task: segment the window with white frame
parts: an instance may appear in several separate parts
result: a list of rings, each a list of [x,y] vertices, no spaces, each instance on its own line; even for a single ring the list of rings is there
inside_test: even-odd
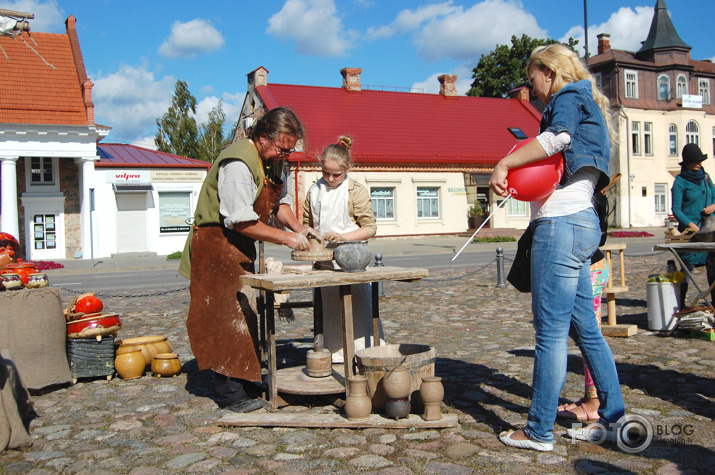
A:
[[[394,220],[395,218],[394,198],[395,192],[393,187],[374,187],[370,189],[373,212],[375,216],[376,220]]]
[[[699,79],[698,84],[699,94],[702,98],[702,102],[705,106],[710,104],[710,83],[708,79]]]
[[[53,214],[37,214],[33,216],[33,248],[37,250],[46,249],[56,249],[57,245],[56,236],[56,232],[57,216]]]
[[[655,214],[667,214],[667,184],[657,183],[654,186]]]
[[[676,83],[676,97],[681,99],[683,95],[688,95],[687,80],[685,76],[681,74],[682,75],[678,75]]]
[[[640,146],[640,122],[634,121],[632,124],[631,136],[632,150],[633,155],[640,155],[641,151]]]
[[[594,81],[599,90],[601,90],[603,89],[602,84],[602,74],[601,72],[597,72],[592,74],[594,79]]]
[[[653,124],[650,122],[644,122],[643,139],[643,146],[645,155],[653,155],[653,141],[652,134]]]
[[[54,184],[54,171],[52,158],[48,157],[30,157],[30,181],[32,185],[41,185],[45,184],[49,185]]]
[[[661,75],[658,79],[658,100],[669,100],[670,96],[670,78],[666,75]]]
[[[674,124],[670,124],[668,130],[668,148],[669,156],[678,156],[678,145],[677,126]]]
[[[434,219],[440,217],[439,210],[439,187],[417,187],[417,218],[425,218]]]
[[[686,126],[686,143],[693,143],[699,146],[699,127],[697,122],[690,120]]]
[[[510,199],[507,205],[507,215],[510,217],[522,217],[526,216],[526,206],[525,202],[514,199]]]
[[[637,71],[629,70],[625,70],[625,98],[638,99],[638,76]]]

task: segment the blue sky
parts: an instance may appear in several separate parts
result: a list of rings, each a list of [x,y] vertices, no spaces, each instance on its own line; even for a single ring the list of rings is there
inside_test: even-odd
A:
[[[584,46],[584,1],[578,0],[268,0],[251,2],[234,0],[141,0],[0,0],[0,8],[35,13],[35,19],[30,21],[32,31],[64,33],[66,16],[74,15],[87,72],[94,83],[93,95],[97,123],[113,127],[106,141],[124,142],[154,148],[155,120],[168,110],[176,80],[185,80],[198,103],[197,120],[203,122],[220,98],[229,123],[236,122],[246,90],[246,74],[261,65],[269,69],[268,82],[335,87],[341,86],[340,68],[362,67],[361,84],[406,90],[411,87],[429,93],[438,92],[438,74],[456,74],[458,91],[464,94],[471,84],[471,73],[481,55],[491,52],[497,44],[510,44],[511,35],[567,40],[571,35]],[[592,0],[588,1],[589,49],[595,54],[597,33],[611,33],[611,47],[635,52],[647,35],[656,0]],[[714,0],[665,0],[679,36],[690,46],[692,59],[715,59]]]

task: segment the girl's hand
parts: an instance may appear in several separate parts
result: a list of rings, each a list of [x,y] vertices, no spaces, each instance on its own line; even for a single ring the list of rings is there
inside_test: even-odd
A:
[[[501,160],[495,167],[489,181],[489,187],[499,196],[505,197],[508,196],[508,186],[506,178],[507,178],[508,170],[503,164],[503,160]]]
[[[694,231],[694,232],[698,232],[700,228],[695,224],[692,222],[690,222],[687,227],[687,229],[690,229]]]
[[[323,239],[327,242],[332,242],[330,243],[345,241],[344,237],[340,234],[332,231],[328,231],[323,237]]]
[[[711,213],[715,212],[715,204],[712,204],[712,205],[705,207],[702,212],[703,214],[708,215],[713,214]]]
[[[294,233],[290,232],[286,240],[285,244],[289,247],[294,250],[301,251],[312,250],[309,242],[305,235],[298,233]]]
[[[319,243],[322,239],[320,235],[316,230],[309,226],[304,226],[300,233],[308,238],[313,238],[319,241]]]

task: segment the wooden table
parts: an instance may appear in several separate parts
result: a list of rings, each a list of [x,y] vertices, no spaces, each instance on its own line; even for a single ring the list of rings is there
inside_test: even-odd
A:
[[[678,252],[715,252],[715,243],[705,242],[688,242],[684,243],[657,244],[653,247],[653,251],[664,250],[670,251],[680,265],[682,270],[688,277],[698,291],[697,295],[692,301],[690,306],[696,305],[698,301],[703,300],[707,306],[715,312],[715,308],[710,301],[709,295],[715,286],[715,281],[706,291],[702,290],[682,260]]]
[[[285,268],[282,274],[248,274],[240,277],[240,283],[266,292],[266,302],[259,310],[266,323],[267,342],[268,398],[268,409],[275,410],[277,406],[278,386],[278,373],[276,362],[275,312],[274,299],[276,293],[282,293],[298,289],[330,287],[338,286],[340,290],[343,335],[344,369],[345,379],[353,375],[354,339],[351,284],[372,283],[372,295],[374,342],[379,346],[379,311],[378,282],[393,281],[414,282],[428,276],[429,270],[420,268],[384,267],[369,267],[363,272],[350,273],[339,270],[312,270],[292,272]],[[296,381],[296,384],[319,386],[321,378],[310,378],[305,376],[302,381]],[[302,374],[301,367],[282,370]],[[316,337],[322,341],[322,336],[316,331]],[[346,397],[348,390],[347,384],[345,385]]]

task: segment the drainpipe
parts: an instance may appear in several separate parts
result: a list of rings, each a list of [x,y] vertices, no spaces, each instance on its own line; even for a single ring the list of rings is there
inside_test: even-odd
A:
[[[628,211],[627,215],[628,219],[628,226],[629,230],[632,226],[631,221],[631,191],[630,193],[631,185],[630,162],[630,149],[629,142],[630,134],[629,123],[629,119],[627,115],[624,111],[624,106],[621,105],[619,112],[619,116],[622,116],[626,121],[626,138],[625,143],[627,155],[627,195]]]
[[[296,219],[298,219],[299,223],[302,222],[301,210],[300,210],[299,206],[298,187],[299,189],[298,182],[298,174],[300,166],[300,159],[298,159],[297,164],[295,171],[295,175],[294,179],[295,185],[295,201],[296,205],[295,207]]]

